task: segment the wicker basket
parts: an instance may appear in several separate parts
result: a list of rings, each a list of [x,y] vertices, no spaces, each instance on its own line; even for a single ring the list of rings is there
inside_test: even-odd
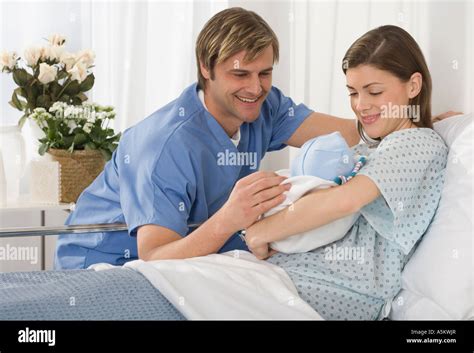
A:
[[[72,202],[76,202],[83,190],[89,186],[96,177],[100,174],[103,169],[105,164],[105,160],[99,150],[81,150],[73,151],[72,154],[66,150],[54,149],[49,149],[48,153],[52,156],[53,160],[58,161],[60,166],[60,201],[68,203]]]

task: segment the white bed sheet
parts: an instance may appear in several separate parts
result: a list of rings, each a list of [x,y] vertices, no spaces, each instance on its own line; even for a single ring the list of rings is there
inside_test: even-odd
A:
[[[186,259],[174,260],[163,260],[146,262],[141,260],[132,261],[125,264],[123,268],[130,268],[143,274],[187,319],[194,320],[322,320],[321,316],[310,306],[300,298],[294,285],[284,270],[277,266],[258,259],[252,254],[246,251],[235,250],[230,252]],[[97,264],[90,267],[95,270],[105,270],[116,267],[106,264]]]

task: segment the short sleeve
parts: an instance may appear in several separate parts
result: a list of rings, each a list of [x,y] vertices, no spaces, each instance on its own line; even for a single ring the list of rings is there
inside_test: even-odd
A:
[[[376,232],[388,240],[398,245],[407,255],[424,233],[432,220],[438,205],[444,180],[444,172],[446,164],[447,148],[441,138],[432,129],[409,129],[395,132],[385,137],[376,150],[369,155],[366,165],[360,170],[359,175],[364,175],[370,178],[377,186],[381,192],[381,196],[363,208],[361,213]]]
[[[286,146],[285,142],[288,140],[302,123],[313,111],[303,104],[296,105],[291,98],[287,97],[277,88],[273,87],[271,92],[268,97],[269,102],[274,109],[272,109],[273,126],[271,138],[268,151],[280,150]]]
[[[124,152],[119,155],[120,161],[120,201],[125,220],[128,226],[130,236],[135,236],[139,227],[148,224],[155,224],[172,230],[182,236],[186,235],[188,231],[187,221],[196,195],[196,181],[191,156],[182,149],[172,148],[165,148],[170,144],[169,140],[157,158],[150,152],[150,156],[128,155]]]

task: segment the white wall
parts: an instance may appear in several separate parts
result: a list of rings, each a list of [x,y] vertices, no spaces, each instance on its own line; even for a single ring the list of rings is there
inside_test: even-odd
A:
[[[290,1],[275,7],[265,2],[259,7],[253,6],[272,26],[279,36],[284,33],[281,42],[288,40],[282,47],[282,52],[290,48],[290,63],[284,62],[289,58],[284,56],[276,70],[275,85],[281,85],[283,91],[297,101],[302,101],[316,111],[346,118],[354,118],[345,86],[345,77],[341,69],[341,61],[348,47],[359,37],[369,30],[384,24],[392,24],[404,28],[416,39],[424,53],[433,78],[432,111],[434,115],[450,110],[469,112],[473,110],[473,40],[472,36],[473,2],[469,0],[457,1],[347,1]],[[274,170],[289,167],[289,162],[297,153],[297,149],[291,148],[289,159],[287,152],[276,152],[268,154],[262,164],[262,169]],[[280,18],[291,17],[291,21],[280,21],[275,25],[271,22],[276,16],[272,11],[290,11],[278,14]],[[290,82],[279,82],[278,78],[288,78]]]
[[[29,1],[25,2],[9,1],[0,1],[0,50],[15,51],[22,57],[25,49],[30,46],[42,47],[46,44],[46,38],[52,34],[59,33],[65,35],[68,40],[67,47],[69,51],[77,51],[84,48],[83,42],[82,21],[88,14],[84,12],[81,2],[57,1],[58,2],[46,1],[39,2]],[[12,92],[17,87],[10,75],[0,73],[0,125],[16,124],[23,113],[11,107],[8,103],[11,99]]]
[[[438,1],[430,4],[427,15],[429,30],[429,40],[425,49],[426,54],[433,81],[432,109],[435,115],[446,110],[452,110],[468,112],[472,110],[473,59],[472,54],[473,49],[472,24],[473,20],[472,7],[472,1]]]

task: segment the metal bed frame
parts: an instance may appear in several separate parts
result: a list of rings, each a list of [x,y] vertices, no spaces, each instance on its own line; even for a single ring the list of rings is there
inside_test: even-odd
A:
[[[0,228],[0,238],[9,237],[39,236],[45,236],[67,234],[83,234],[101,232],[109,232],[126,231],[128,228],[125,223],[113,223],[109,224],[93,224],[79,225],[57,226],[22,227],[24,228],[17,227],[9,228]],[[197,223],[192,223],[187,225],[190,228],[196,228],[201,225]]]
[[[111,232],[126,231],[128,228],[125,223],[112,223],[110,224],[91,224],[79,225],[57,226],[49,226],[25,227],[0,228],[0,239],[12,237],[15,238],[19,237],[40,236],[41,238],[41,270],[45,271],[45,257],[46,255],[45,250],[46,246],[45,241],[45,236],[51,236],[65,234],[85,234],[101,232]],[[192,229],[200,226],[200,223],[192,223],[187,226]]]

